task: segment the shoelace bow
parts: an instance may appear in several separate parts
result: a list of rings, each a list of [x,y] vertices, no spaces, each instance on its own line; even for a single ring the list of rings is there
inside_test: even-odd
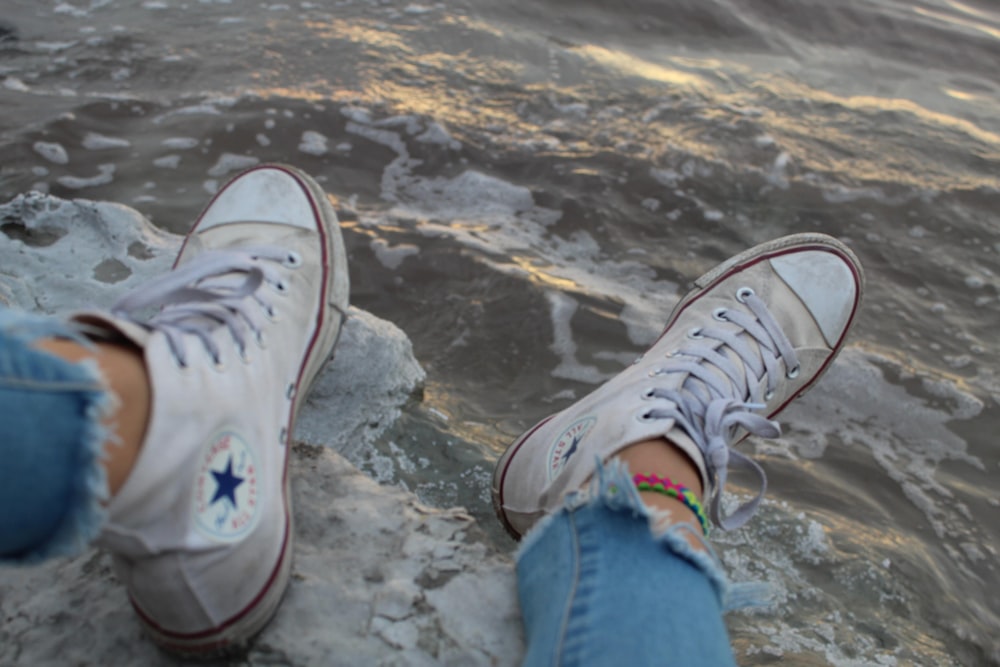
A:
[[[720,528],[727,530],[739,527],[753,516],[766,490],[767,480],[763,469],[752,459],[729,446],[737,429],[741,427],[753,435],[770,438],[779,437],[781,432],[778,423],[754,412],[763,409],[775,390],[781,370],[779,358],[783,361],[789,377],[798,376],[799,364],[793,347],[763,301],[747,287],[738,292],[738,300],[748,308],[750,313],[734,309],[717,309],[713,315],[716,319],[730,322],[741,328],[738,332],[709,326],[689,331],[689,337],[697,341],[671,354],[669,364],[652,374],[657,375],[684,373],[689,374],[679,389],[654,388],[646,397],[667,399],[675,405],[671,408],[653,408],[644,415],[652,419],[671,419],[690,436],[704,454],[709,477],[717,481],[709,503],[710,517]],[[758,495],[724,518],[721,513],[721,499],[730,462],[753,471],[760,480]],[[727,347],[743,362],[746,372],[741,373],[732,358],[719,351]]]
[[[160,277],[154,279],[121,298],[112,306],[111,311],[115,315],[163,332],[174,357],[182,367],[187,367],[187,356],[183,341],[184,335],[194,335],[200,340],[217,365],[221,360],[220,350],[210,332],[222,324],[228,328],[241,354],[245,355],[248,331],[261,341],[261,327],[250,307],[256,302],[268,317],[274,316],[273,306],[258,293],[258,288],[266,282],[272,284],[280,291],[286,289],[274,266],[260,260],[291,265],[301,261],[296,253],[276,247],[245,247],[239,250],[218,250],[206,251],[195,259]],[[149,309],[159,310],[153,316],[143,319],[138,314]]]

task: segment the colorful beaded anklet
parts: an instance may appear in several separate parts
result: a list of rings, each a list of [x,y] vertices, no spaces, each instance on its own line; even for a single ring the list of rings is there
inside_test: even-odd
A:
[[[710,526],[708,518],[701,503],[693,492],[683,485],[677,484],[668,478],[661,478],[655,475],[647,475],[637,474],[633,476],[633,481],[639,491],[650,491],[662,494],[680,501],[693,512],[700,522],[704,535],[708,538]]]

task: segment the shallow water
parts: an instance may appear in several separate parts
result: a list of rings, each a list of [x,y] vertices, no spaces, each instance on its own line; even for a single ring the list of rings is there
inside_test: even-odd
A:
[[[352,261],[352,302],[404,328],[429,376],[422,401],[415,401],[376,449],[351,453],[368,472],[416,490],[430,504],[464,503],[491,528],[488,486],[492,462],[510,440],[538,419],[583,395],[643,351],[690,280],[736,251],[781,234],[820,230],[848,241],[866,266],[869,287],[861,320],[844,355],[814,391],[782,415],[784,438],[749,445],[769,473],[769,500],[751,527],[720,538],[720,551],[736,579],[766,579],[776,590],[772,608],[729,617],[741,664],[1000,665],[1000,597],[997,592],[999,430],[1000,196],[1000,13],[988,2],[695,2],[636,0],[601,2],[365,2],[259,3],[97,0],[65,2],[7,1],[0,26],[0,199],[35,188],[60,196],[123,201],[169,230],[182,232],[221,180],[254,161],[289,161],[316,175],[337,201]]]

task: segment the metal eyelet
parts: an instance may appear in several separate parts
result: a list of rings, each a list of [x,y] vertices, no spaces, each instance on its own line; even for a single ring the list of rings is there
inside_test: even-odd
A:
[[[729,319],[726,317],[727,309],[721,307],[714,310],[712,314],[713,318],[719,321],[725,322]]]
[[[224,362],[220,359],[214,359],[212,363],[213,369],[220,373],[226,372],[226,366]]]
[[[636,414],[635,416],[636,420],[642,423],[646,423],[654,420],[649,411],[644,411]]]
[[[287,287],[283,281],[277,281],[272,284],[275,291],[283,295],[287,293]]]
[[[296,394],[296,384],[289,384],[286,390],[286,398],[290,400],[293,399]]]
[[[754,295],[755,293],[753,289],[749,287],[742,287],[737,290],[736,295],[736,299],[741,303],[746,303],[746,299],[750,296]]]
[[[766,401],[770,401],[774,396],[775,395],[773,391],[767,391],[764,396],[764,400]]]
[[[786,378],[791,379],[797,378],[799,376],[801,368],[800,366],[796,366],[796,367],[786,372]]]
[[[687,333],[687,337],[691,339],[703,339],[704,337],[702,334],[702,327],[696,327],[691,329]]]
[[[652,400],[655,396],[655,388],[651,388],[641,393],[643,394],[640,395],[641,400]]]
[[[293,268],[297,268],[302,265],[303,261],[301,255],[294,251],[290,251],[287,256],[284,262],[284,265]]]
[[[650,377],[657,377],[666,373],[665,369],[661,368],[657,368],[648,372],[647,375]]]
[[[245,346],[239,349],[239,356],[242,362],[247,365],[251,364],[251,359],[249,355]]]

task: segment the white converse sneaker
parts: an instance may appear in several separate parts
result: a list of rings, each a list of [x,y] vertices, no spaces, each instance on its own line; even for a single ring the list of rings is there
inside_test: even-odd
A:
[[[137,614],[154,641],[166,649],[186,654],[209,655],[242,647],[266,624],[277,608],[289,578],[293,533],[286,463],[294,419],[308,388],[334,347],[344,319],[349,290],[345,251],[335,214],[321,188],[308,175],[287,166],[260,166],[240,175],[221,189],[190,231],[173,270],[124,297],[107,314],[87,313],[73,318],[83,326],[122,335],[143,349],[152,389],[151,415],[141,453],[126,483],[112,501],[98,543],[112,552]]]
[[[628,445],[664,436],[687,453],[699,470],[712,520],[725,529],[740,526],[754,513],[766,487],[765,473],[755,462],[731,447],[750,434],[775,438],[781,431],[771,418],[810,387],[830,365],[843,344],[857,312],[863,292],[863,272],[854,254],[837,240],[821,234],[799,234],[759,245],[725,262],[695,281],[695,288],[675,307],[659,340],[629,368],[570,407],[547,418],[516,440],[500,458],[493,477],[492,489],[495,512],[508,532],[518,540],[539,518],[558,509],[566,493],[580,488],[593,474],[598,459],[604,462]],[[730,460],[755,471],[760,479],[759,495],[727,517],[720,516],[719,502]]]

